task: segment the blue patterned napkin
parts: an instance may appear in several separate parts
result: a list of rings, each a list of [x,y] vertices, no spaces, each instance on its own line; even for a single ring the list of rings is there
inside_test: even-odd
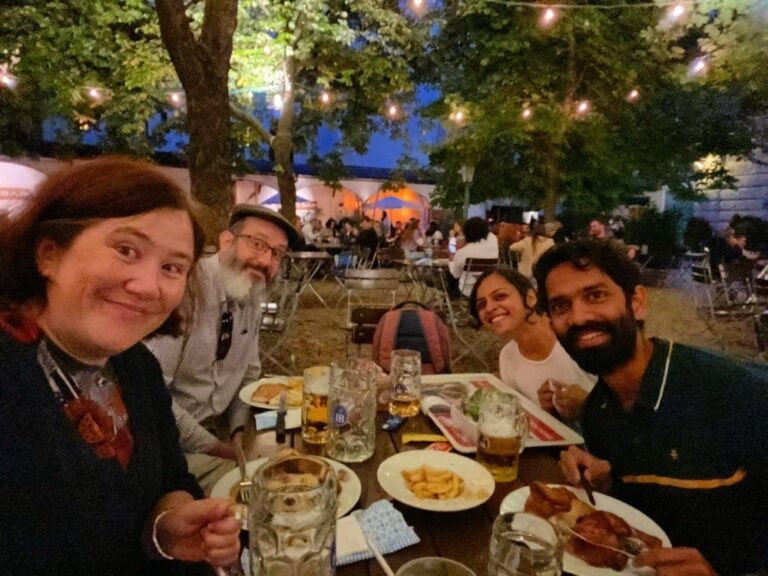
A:
[[[254,415],[256,430],[261,431],[275,428],[277,421],[277,410],[263,412],[257,413]],[[301,410],[298,408],[292,408],[287,410],[286,415],[286,429],[294,429],[301,426]]]
[[[359,510],[348,516],[337,521],[336,543],[337,565],[345,565],[374,557],[366,544],[365,537],[370,538],[382,554],[388,554],[417,543],[420,541],[413,528],[407,525],[401,513],[395,509],[389,500],[381,500],[374,503],[364,510]]]

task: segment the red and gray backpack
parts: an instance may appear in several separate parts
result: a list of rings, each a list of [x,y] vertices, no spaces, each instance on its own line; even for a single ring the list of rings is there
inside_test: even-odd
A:
[[[390,369],[392,351],[398,349],[409,349],[419,351],[422,359],[422,374],[450,373],[451,351],[449,330],[443,320],[436,314],[418,302],[405,301],[383,315],[376,328],[373,339],[373,360],[388,373]]]

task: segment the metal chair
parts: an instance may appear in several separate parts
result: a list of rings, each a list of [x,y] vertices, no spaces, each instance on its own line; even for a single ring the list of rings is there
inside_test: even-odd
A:
[[[379,307],[361,306],[351,308],[349,337],[346,342],[346,356],[349,357],[349,343],[357,344],[357,355],[360,356],[361,347],[365,344],[371,344],[373,341],[374,334],[379,321],[385,313],[392,309],[391,307]]]
[[[463,349],[459,354],[452,359],[452,366],[465,356],[472,355],[487,369],[489,369],[488,364],[475,348],[483,343],[476,337],[471,344],[461,332],[460,328],[470,326],[469,322],[460,320],[460,314],[454,302],[452,301],[446,277],[450,272],[445,269],[432,269],[432,275],[435,285],[438,289],[437,299],[430,302],[430,308],[432,308],[446,320],[456,339],[459,345],[453,348],[455,352],[459,347]]]
[[[349,330],[353,327],[352,316],[352,309],[354,304],[366,302],[373,296],[376,307],[394,307],[396,300],[396,294],[400,284],[400,274],[398,269],[348,269],[344,277],[345,297],[347,302],[346,326]],[[382,295],[389,295],[383,299]]]
[[[468,258],[464,265],[462,274],[460,278],[459,288],[462,294],[470,279],[476,280],[482,273],[489,271],[499,269],[499,258]]]
[[[288,336],[289,330],[296,313],[301,289],[301,283],[283,277],[275,283],[266,302],[261,304],[261,311],[262,315],[260,327],[260,334],[267,335],[274,335],[274,338],[260,338],[260,355],[263,368],[269,361],[280,370],[282,374],[292,374],[297,372],[292,354],[290,362],[290,369],[276,357],[276,353],[283,348]]]

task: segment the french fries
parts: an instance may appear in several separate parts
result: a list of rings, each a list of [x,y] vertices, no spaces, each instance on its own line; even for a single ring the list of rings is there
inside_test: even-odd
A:
[[[402,475],[408,488],[417,498],[446,500],[459,496],[462,492],[464,488],[464,482],[462,478],[451,471],[447,470],[436,469],[426,465],[423,465],[411,470],[403,470]]]

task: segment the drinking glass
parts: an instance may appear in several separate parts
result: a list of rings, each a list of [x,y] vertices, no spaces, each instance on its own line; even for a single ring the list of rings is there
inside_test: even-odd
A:
[[[340,360],[331,363],[330,374],[329,407],[329,430],[326,451],[329,457],[342,462],[363,462],[374,454],[376,429],[375,425],[376,405],[376,365],[371,359]]]
[[[297,455],[269,460],[254,473],[252,496],[249,508],[250,554],[252,576],[332,576],[335,572],[335,536],[337,497],[336,493],[337,479],[333,468],[325,461],[317,457]]]
[[[421,372],[421,356],[419,351],[400,349],[392,352],[390,371],[390,389],[389,412],[393,415],[408,417],[417,415],[420,410]]]
[[[301,431],[303,442],[308,444],[321,445],[326,444],[328,425],[328,403],[330,368],[326,366],[314,366],[304,370],[304,383],[301,416]]]
[[[477,460],[487,468],[497,482],[508,482],[516,480],[518,475],[519,454],[522,450],[528,434],[528,419],[515,396],[494,390],[485,395],[480,404],[478,428],[478,439]]]
[[[412,560],[405,564],[396,572],[396,576],[477,576],[475,572],[461,563],[446,558],[434,557],[425,557]]]
[[[488,568],[488,576],[559,576],[562,572],[562,561],[563,549],[554,527],[544,519],[534,515],[522,512],[503,514],[497,517],[493,525]]]

